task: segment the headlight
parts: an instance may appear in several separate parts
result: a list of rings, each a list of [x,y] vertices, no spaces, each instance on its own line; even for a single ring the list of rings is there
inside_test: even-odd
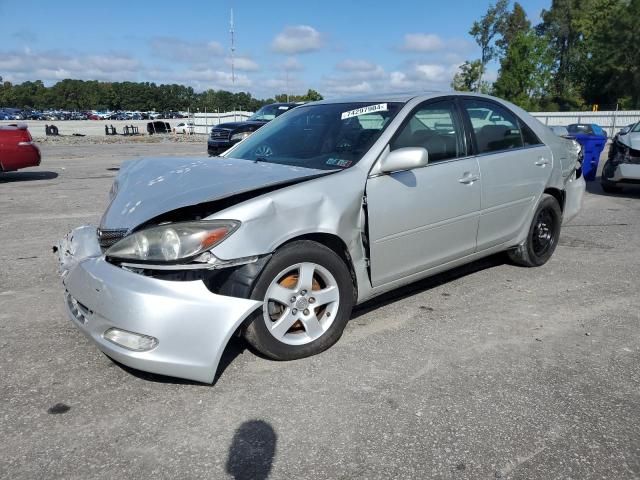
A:
[[[250,136],[252,132],[240,132],[242,133],[237,133],[232,135],[230,138],[231,141],[239,141],[243,140],[249,136]]]
[[[201,221],[173,223],[142,230],[124,238],[107,250],[106,256],[111,258],[125,260],[133,260],[145,262],[178,262],[192,258],[210,249],[221,242],[239,228],[240,222],[232,220],[216,220],[208,221]]]

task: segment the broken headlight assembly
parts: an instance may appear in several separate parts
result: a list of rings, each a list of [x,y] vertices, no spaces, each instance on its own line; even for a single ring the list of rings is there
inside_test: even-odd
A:
[[[239,228],[240,222],[233,220],[205,220],[201,221],[179,222],[156,226],[144,229],[125,237],[107,250],[106,255],[108,259],[120,262],[132,262],[138,264],[165,264],[174,265],[191,261],[205,263],[211,260],[212,255],[207,251],[220,243]]]

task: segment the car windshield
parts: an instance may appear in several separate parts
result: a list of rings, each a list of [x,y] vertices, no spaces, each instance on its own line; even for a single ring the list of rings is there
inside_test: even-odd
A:
[[[636,133],[640,132],[640,122],[639,122],[632,126],[630,131],[634,133]]]
[[[272,120],[283,113],[291,109],[291,105],[279,105],[267,105],[261,108],[250,117],[249,116],[248,120],[261,121],[268,121]]]
[[[341,103],[300,106],[261,128],[224,155],[235,158],[319,169],[347,168],[357,163],[379,137],[402,107],[403,103],[383,103],[377,104],[361,102],[357,103]]]

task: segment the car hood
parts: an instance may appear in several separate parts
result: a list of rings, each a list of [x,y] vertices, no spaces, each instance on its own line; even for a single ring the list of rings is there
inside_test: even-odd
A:
[[[260,121],[244,121],[240,122],[233,122],[223,123],[215,126],[214,129],[220,128],[225,129],[236,129],[250,126],[253,127],[259,127],[263,125],[268,122]]]
[[[640,150],[640,132],[635,132],[631,133],[627,133],[626,135],[621,135],[618,137],[618,141],[631,148],[635,150]]]
[[[149,158],[124,162],[111,190],[111,202],[101,220],[100,229],[131,229],[160,215],[177,209],[214,201],[235,195],[282,184],[283,185],[332,172],[330,171],[297,167],[229,158],[214,157],[201,159],[197,158]]]

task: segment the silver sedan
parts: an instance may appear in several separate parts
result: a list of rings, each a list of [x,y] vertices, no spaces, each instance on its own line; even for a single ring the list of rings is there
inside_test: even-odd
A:
[[[557,246],[561,225],[578,213],[586,184],[580,174],[581,148],[574,142],[557,136],[520,108],[487,95],[455,94],[390,95],[317,102],[291,109],[218,157],[201,159],[161,158],[124,162],[111,191],[111,201],[98,227],[86,226],[73,230],[57,246],[68,312],[72,322],[109,356],[126,365],[147,371],[207,382],[213,381],[221,354],[232,334],[241,334],[254,349],[275,360],[295,359],[319,353],[338,341],[355,305],[400,286],[504,250],[518,264],[531,268],[547,262]]]

